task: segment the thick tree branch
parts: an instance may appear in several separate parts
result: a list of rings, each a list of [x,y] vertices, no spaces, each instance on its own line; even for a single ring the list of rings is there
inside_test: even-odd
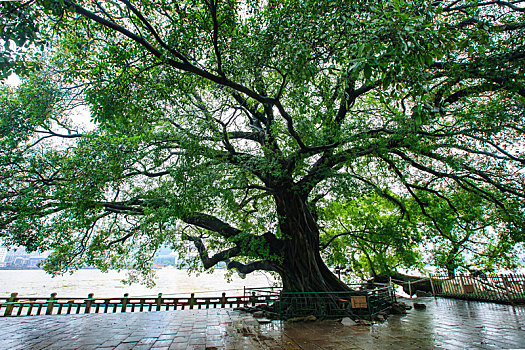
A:
[[[332,175],[334,170],[343,166],[343,163],[351,159],[357,158],[372,154],[377,150],[375,144],[368,147],[358,147],[349,149],[335,154],[328,152],[323,155],[311,168],[307,175],[304,176],[298,183],[300,187],[306,195],[320,182]]]
[[[215,217],[208,214],[200,213],[193,213],[187,214],[182,217],[182,221],[186,223],[215,232],[226,238],[234,237],[242,232],[241,230],[237,229]]]
[[[228,138],[231,139],[241,139],[253,141],[260,143],[260,144],[263,143],[264,137],[260,132],[255,132],[235,131],[229,131],[228,134]]]
[[[232,261],[227,261],[227,269],[236,269],[239,273],[244,274],[248,274],[255,271],[259,270],[268,271],[272,271],[277,272],[278,270],[271,262],[263,260],[251,262],[246,264],[240,263],[241,262],[230,260]]]
[[[467,97],[478,94],[483,92],[496,91],[502,87],[492,83],[485,83],[479,85],[468,87],[460,90],[452,94],[446,98],[443,102],[447,104],[451,104],[456,102],[462,98]]]
[[[218,40],[219,25],[217,17],[217,6],[218,0],[208,0],[210,1],[205,1],[208,5],[211,15],[213,23],[213,32],[212,36],[213,46],[215,54],[217,61],[217,71],[220,75],[224,77],[225,75],[222,69],[222,59],[220,50]]]
[[[146,27],[150,33],[154,36],[155,40],[165,49],[167,50],[177,58],[186,64],[189,64],[189,61],[180,53],[167,45],[160,37],[157,32],[149,22],[145,18],[136,7],[135,7],[127,0],[118,0],[126,5],[126,7],[132,11]]]
[[[472,8],[476,8],[488,6],[492,5],[496,5],[509,8],[517,12],[525,12],[525,8],[517,6],[512,2],[505,1],[499,0],[494,0],[492,1],[478,2],[474,3],[456,6],[451,6],[452,4],[443,8],[443,12],[451,12],[464,10]],[[456,4],[457,2],[452,3]]]
[[[122,176],[126,177],[130,177],[134,176],[141,175],[151,178],[160,177],[165,176],[170,174],[170,171],[161,171],[157,172],[143,171],[136,171],[128,173]]]
[[[243,264],[237,261],[231,260],[231,258],[241,255],[241,249],[237,246],[220,252],[215,254],[211,257],[209,257],[206,247],[201,238],[194,237],[187,235],[182,238],[193,242],[199,253],[199,256],[205,269],[208,269],[214,266],[220,262],[225,262],[228,269],[237,269],[238,272],[244,274],[248,274],[257,270],[272,271],[277,271],[273,264],[268,261],[255,261],[247,264]]]
[[[142,215],[144,214],[144,209],[139,205],[133,205],[132,202],[104,202],[103,205],[106,212],[109,212],[119,214]]]
[[[252,123],[254,125],[256,120],[260,124],[256,125],[260,130],[262,128],[261,124],[267,124],[267,121],[263,113],[259,112],[255,107],[249,105],[247,100],[240,95],[240,94],[234,92],[233,91],[232,96],[242,108],[248,112],[250,116],[256,119],[254,121],[251,117]]]
[[[210,258],[207,251],[202,239],[194,237],[185,234],[182,238],[193,242],[199,253],[199,256],[202,262],[205,269],[208,269],[223,261],[229,261],[229,258],[239,255],[241,251],[239,247],[234,247],[220,252],[215,254]]]
[[[115,244],[122,243],[124,242],[133,236],[134,234],[135,233],[131,232],[119,238],[108,243],[106,246],[108,248]]]
[[[364,85],[357,89],[355,89],[355,81],[351,81],[345,90],[344,95],[341,99],[340,105],[338,111],[334,120],[337,125],[340,125],[343,121],[348,111],[354,104],[358,97],[370,91],[376,87],[381,83],[379,81],[369,85]]]
[[[331,245],[334,240],[340,237],[345,236],[351,236],[357,239],[362,239],[362,237],[358,235],[355,234],[357,233],[361,233],[366,232],[366,227],[365,230],[357,230],[349,231],[337,234],[333,236],[324,244],[320,247],[321,252],[327,248],[327,247]],[[384,244],[384,242],[372,242],[375,243],[379,243]]]
[[[53,131],[49,130],[35,130],[36,133],[48,134],[51,137],[56,137],[69,139],[70,138],[79,138],[83,136],[83,134],[74,133],[68,134],[63,134],[57,133]]]
[[[297,143],[302,150],[306,150],[308,148],[307,147],[303,142],[294,127],[293,123],[293,119],[289,113],[284,108],[279,100],[274,100],[273,102],[279,111],[280,115],[285,119],[287,126],[288,131],[290,135]]]
[[[490,28],[496,31],[512,31],[525,28],[525,22],[510,23],[499,25],[495,25],[487,21],[483,21],[476,17],[471,17],[467,19],[460,22],[460,23],[455,26],[460,29],[464,28],[468,26],[475,25],[481,27],[485,26]]]

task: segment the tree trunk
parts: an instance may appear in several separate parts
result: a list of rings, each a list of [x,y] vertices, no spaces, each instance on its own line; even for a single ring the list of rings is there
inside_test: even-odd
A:
[[[460,249],[460,245],[452,243],[453,245],[452,249],[448,252],[447,256],[447,260],[445,262],[445,267],[449,278],[454,278],[455,276],[455,270],[459,267],[457,262],[456,259]]]
[[[317,224],[304,200],[297,194],[292,191],[287,191],[275,196],[276,200],[277,212],[279,216],[279,226],[284,242],[281,253],[282,261],[278,268],[282,280],[284,292],[317,292],[346,291],[350,289],[332,273],[325,264],[320,255],[319,248],[319,232]]]

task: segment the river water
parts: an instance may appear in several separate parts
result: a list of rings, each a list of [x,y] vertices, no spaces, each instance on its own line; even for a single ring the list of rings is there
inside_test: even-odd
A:
[[[156,286],[149,288],[141,284],[126,285],[121,282],[128,276],[126,272],[111,271],[104,273],[97,270],[80,270],[73,273],[55,277],[51,277],[42,270],[0,270],[0,297],[7,296],[16,291],[21,297],[36,296],[48,296],[55,291],[59,297],[83,297],[93,292],[96,297],[118,297],[128,292],[130,297],[146,296],[156,296],[159,292],[166,296],[174,295],[185,296],[195,292],[197,296],[220,296],[223,291],[230,296],[243,295],[243,287],[266,287],[274,284],[274,279],[271,275],[261,272],[255,272],[248,275],[243,279],[234,273],[228,280],[225,276],[227,270],[216,270],[212,273],[203,273],[198,276],[194,273],[189,276],[186,270],[179,270],[172,268],[156,269]]]

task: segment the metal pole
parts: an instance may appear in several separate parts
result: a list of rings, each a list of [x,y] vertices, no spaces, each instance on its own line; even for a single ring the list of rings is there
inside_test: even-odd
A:
[[[429,273],[429,278],[431,286],[432,292],[434,297],[436,298],[436,295],[434,286],[431,275]]]
[[[506,275],[501,275],[503,283],[503,284],[505,288],[507,299],[511,304],[512,305],[514,305],[513,301],[510,295],[510,293],[508,288],[507,283],[508,280]]]

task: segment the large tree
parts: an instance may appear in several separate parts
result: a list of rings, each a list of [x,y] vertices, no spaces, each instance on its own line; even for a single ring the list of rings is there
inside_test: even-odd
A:
[[[337,231],[336,217],[327,214],[333,202],[350,203],[378,195],[389,203],[389,213],[410,221],[413,210],[425,217],[436,235],[455,241],[441,216],[444,210],[459,219],[466,213],[454,191],[462,191],[491,216],[494,229],[515,242],[523,241],[525,190],[524,156],[525,116],[525,10],[521,1],[434,1],[412,0],[372,1],[306,0],[299,1],[168,0],[33,0],[0,3],[2,37],[5,49],[0,56],[4,77],[14,71],[26,77],[20,88],[1,88],[1,148],[0,233],[11,243],[53,251],[46,267],[56,272],[89,264],[102,268],[130,266],[146,271],[152,255],[161,244],[180,245],[191,241],[206,269],[222,262],[244,274],[260,269],[279,273],[285,291],[335,291],[348,289],[326,266],[319,249],[351,234],[344,227]],[[68,117],[77,105],[87,105],[96,127],[82,133]],[[320,223],[327,234],[320,243]],[[407,206],[402,199],[408,196],[415,205]]]

